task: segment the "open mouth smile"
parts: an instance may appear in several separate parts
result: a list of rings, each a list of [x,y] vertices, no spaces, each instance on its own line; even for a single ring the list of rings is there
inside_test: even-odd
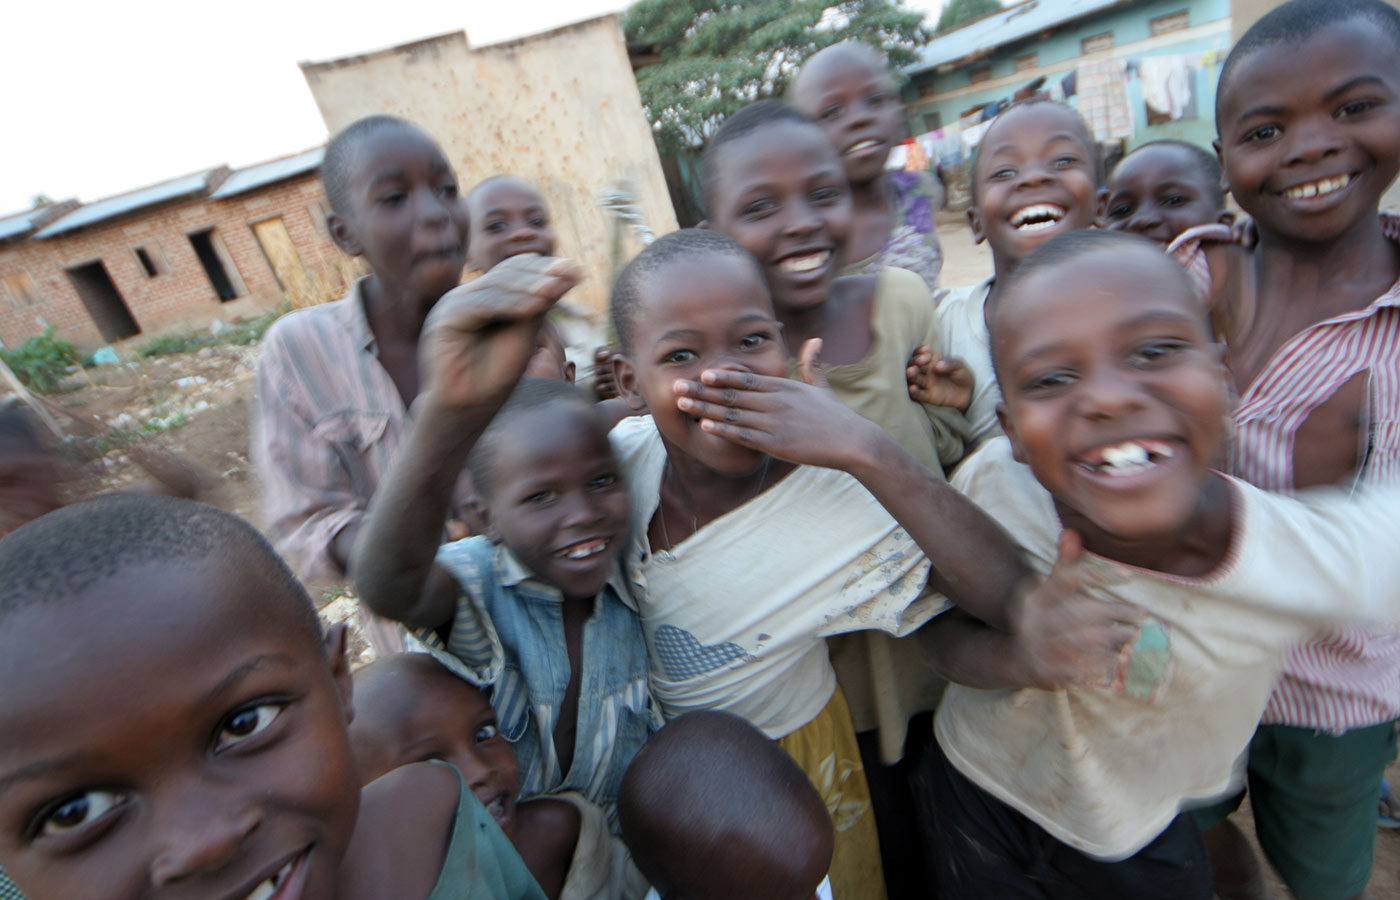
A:
[[[884,142],[876,139],[868,139],[857,142],[846,148],[843,152],[843,156],[850,156],[862,154],[878,149],[884,146]]]
[[[832,256],[831,250],[821,250],[790,255],[779,260],[777,265],[780,271],[789,274],[808,274],[820,270],[828,264]]]
[[[1151,439],[1134,439],[1096,447],[1076,457],[1074,461],[1076,465],[1088,472],[1113,478],[1120,478],[1142,474],[1173,458],[1175,454],[1174,448],[1166,441]]]
[[[1064,219],[1067,211],[1061,205],[1044,203],[1027,206],[1013,213],[1009,220],[1011,225],[1020,232],[1034,232],[1052,228]]]
[[[592,559],[601,555],[607,550],[610,544],[610,540],[605,538],[590,538],[569,545],[557,551],[555,556],[572,561],[583,561]]]
[[[246,900],[289,900],[299,896],[305,881],[305,867],[309,852],[308,848],[283,864],[273,875],[259,883],[253,890],[246,895]]]
[[[1344,189],[1351,183],[1353,177],[1350,173],[1337,176],[1320,179],[1291,187],[1280,192],[1283,197],[1290,200],[1305,200],[1328,196]]]

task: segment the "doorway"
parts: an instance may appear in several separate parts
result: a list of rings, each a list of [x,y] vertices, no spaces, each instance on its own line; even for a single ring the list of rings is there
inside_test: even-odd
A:
[[[140,329],[135,319],[102,262],[98,260],[87,264],[65,270],[93,322],[106,342],[113,342],[139,334]]]
[[[288,295],[307,287],[307,279],[303,265],[284,222],[280,216],[255,223],[252,227],[255,236],[284,295]]]
[[[216,241],[213,228],[187,235],[192,245],[210,283],[220,301],[226,302],[236,299],[239,295],[239,290],[225,263],[225,256],[220,245]]]

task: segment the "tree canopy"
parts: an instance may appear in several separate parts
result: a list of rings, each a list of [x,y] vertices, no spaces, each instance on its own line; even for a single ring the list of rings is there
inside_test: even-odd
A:
[[[998,0],[949,0],[943,6],[937,25],[937,31],[941,33],[958,27],[971,21],[1002,10],[1004,5]]]
[[[916,49],[929,39],[922,12],[903,7],[897,0],[641,0],[628,9],[624,21],[625,38],[633,49],[657,54],[659,61],[637,71],[637,80],[646,114],[654,127],[658,145],[664,153],[699,146],[721,119],[754,100],[780,94],[801,63],[815,52],[840,40],[857,39],[882,50],[896,68],[916,61]]]

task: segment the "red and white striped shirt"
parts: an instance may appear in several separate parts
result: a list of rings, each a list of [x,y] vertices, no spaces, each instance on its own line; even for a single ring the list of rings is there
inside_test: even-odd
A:
[[[1370,426],[1358,481],[1362,484],[1400,484],[1400,285],[1399,281],[1367,307],[1318,322],[1285,341],[1244,392],[1234,415],[1235,434],[1230,456],[1230,473],[1268,491],[1290,492],[1294,485],[1293,452],[1296,433],[1311,414],[1354,376],[1366,372],[1368,388],[1364,419]],[[1263,723],[1279,723],[1337,733],[1400,718],[1400,632],[1346,628],[1293,649],[1263,716]],[[1210,286],[1202,243],[1230,238],[1220,226],[1206,226],[1186,232],[1173,243],[1171,251],[1204,287]],[[1386,237],[1400,243],[1400,217],[1382,216]]]

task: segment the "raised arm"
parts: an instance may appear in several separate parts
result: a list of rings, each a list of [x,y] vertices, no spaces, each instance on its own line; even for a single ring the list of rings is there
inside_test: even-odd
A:
[[[523,373],[536,344],[536,334],[548,309],[579,280],[577,270],[567,260],[521,255],[505,261],[480,278],[448,293],[436,304],[425,325],[419,348],[424,387],[414,404],[412,427],[396,462],[372,500],[358,539],[351,572],[361,599],[378,614],[418,628],[439,628],[453,618],[457,589],[451,579],[434,566],[454,486],[474,445]]]

